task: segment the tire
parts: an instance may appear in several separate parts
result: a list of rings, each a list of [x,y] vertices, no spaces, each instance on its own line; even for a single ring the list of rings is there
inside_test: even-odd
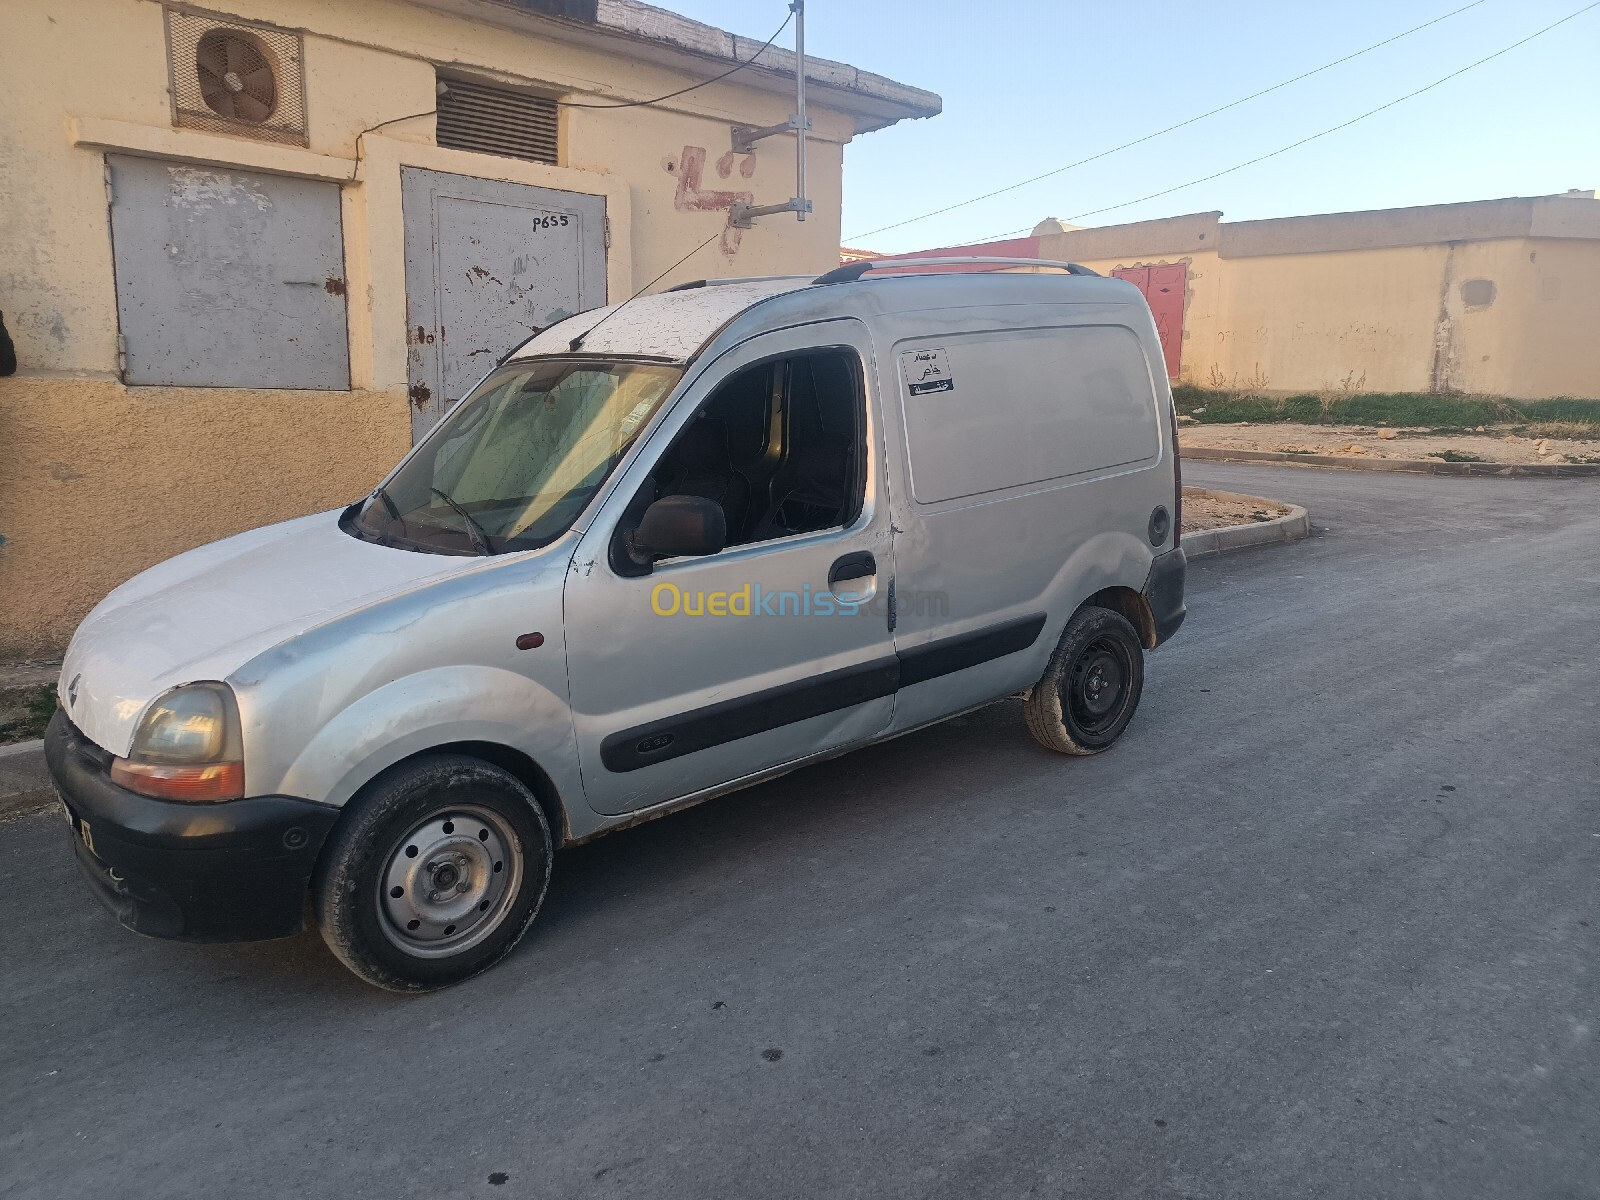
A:
[[[1100,753],[1114,745],[1132,719],[1142,693],[1144,673],[1143,648],[1136,631],[1124,617],[1110,610],[1093,606],[1080,609],[1070,620],[1039,682],[1033,687],[1023,707],[1028,730],[1041,745],[1064,754],[1087,755]]]
[[[351,801],[323,850],[313,882],[314,911],[322,936],[335,955],[353,972],[371,984],[393,991],[427,991],[459,983],[493,966],[515,946],[540,910],[551,872],[554,845],[546,818],[529,789],[508,773],[479,759],[458,755],[434,755],[409,762],[374,781]]]

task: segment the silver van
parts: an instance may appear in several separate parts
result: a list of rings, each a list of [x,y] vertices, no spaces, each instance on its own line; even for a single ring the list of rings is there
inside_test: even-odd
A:
[[[1178,459],[1172,403],[1152,316],[1134,286],[1062,263],[932,259],[846,266],[820,277],[702,282],[564,319],[508,355],[373,491],[349,507],[252,531],[175,557],[115,589],[81,624],[67,652],[46,751],[84,874],[124,925],[141,934],[197,940],[261,939],[299,931],[309,909],[334,953],[367,982],[399,991],[443,987],[482,971],[509,952],[539,912],[557,850],[1021,692],[1028,729],[1043,746],[1071,755],[1107,750],[1129,724],[1141,695],[1144,660],[1184,619]]]

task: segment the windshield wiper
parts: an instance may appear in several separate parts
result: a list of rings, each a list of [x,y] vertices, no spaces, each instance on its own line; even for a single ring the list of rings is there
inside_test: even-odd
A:
[[[468,536],[475,550],[486,556],[494,554],[488,535],[481,525],[467,510],[444,491],[433,486],[430,491],[444,502],[463,518]]]

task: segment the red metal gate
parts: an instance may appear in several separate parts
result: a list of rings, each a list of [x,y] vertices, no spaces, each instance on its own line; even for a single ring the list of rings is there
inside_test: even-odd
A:
[[[1118,268],[1112,272],[1113,276],[1133,283],[1146,298],[1155,321],[1169,378],[1176,379],[1181,365],[1184,308],[1187,286],[1187,263]]]

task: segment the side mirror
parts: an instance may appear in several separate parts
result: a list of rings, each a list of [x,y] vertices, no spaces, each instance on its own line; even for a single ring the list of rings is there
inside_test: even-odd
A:
[[[701,556],[718,553],[725,547],[727,535],[725,515],[720,505],[704,497],[676,495],[657,500],[646,509],[633,536],[633,549],[650,557]]]

